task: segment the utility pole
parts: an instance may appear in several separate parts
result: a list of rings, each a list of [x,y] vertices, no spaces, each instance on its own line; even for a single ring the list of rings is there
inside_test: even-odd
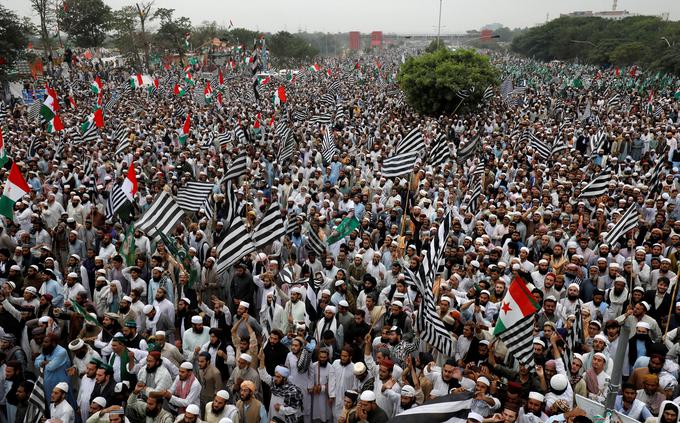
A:
[[[439,10],[438,21],[437,40],[437,46],[441,45],[440,44],[440,37],[441,23],[441,19],[442,1],[444,0],[439,0]]]

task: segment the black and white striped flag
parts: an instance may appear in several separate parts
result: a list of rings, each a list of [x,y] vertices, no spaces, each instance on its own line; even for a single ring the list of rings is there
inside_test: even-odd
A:
[[[323,95],[322,95],[318,101],[322,104],[331,105],[335,103],[336,101],[336,96],[332,94],[328,93]]]
[[[612,178],[611,173],[609,170],[606,169],[603,171],[581,190],[580,198],[584,198],[597,197],[604,195],[608,190],[608,185]]]
[[[287,136],[280,141],[279,158],[278,163],[283,164],[294,155],[295,149],[295,140],[290,129],[287,129]]]
[[[472,406],[472,393],[466,392],[459,392],[446,395],[429,400],[419,406],[410,408],[398,414],[389,420],[389,423],[466,423],[468,415]]]
[[[326,242],[322,241],[319,235],[311,228],[307,234],[305,245],[308,251],[314,251],[320,258],[326,250]]]
[[[332,132],[331,127],[327,125],[323,131],[322,146],[322,155],[324,159],[325,164],[329,164],[336,153],[337,149]]]
[[[247,142],[247,138],[244,131],[240,125],[238,125],[234,130],[235,139],[239,142],[238,143],[242,144]]]
[[[129,201],[127,197],[119,184],[115,183],[112,187],[109,194],[106,204],[106,219],[112,219],[126,202]]]
[[[418,151],[413,151],[402,154],[398,154],[383,161],[382,168],[382,176],[388,178],[400,176],[412,172],[419,154]]]
[[[216,134],[215,138],[217,141],[219,145],[220,150],[221,150],[230,142],[232,138],[231,133],[227,132],[225,133],[220,133]]]
[[[438,315],[435,308],[435,300],[433,292],[435,277],[442,261],[450,228],[452,214],[448,213],[438,228],[437,232],[425,250],[425,255],[423,261],[415,274],[406,268],[404,272],[409,274],[423,297],[415,324],[416,330],[421,339],[449,358],[455,354],[455,342],[450,333]]]
[[[493,98],[494,96],[494,91],[492,86],[488,86],[484,91],[482,95],[482,101],[487,101]]]
[[[619,220],[607,233],[603,238],[603,243],[611,245],[616,242],[629,231],[637,227],[639,223],[639,213],[637,208],[637,204],[632,204],[624,213]]]
[[[217,274],[221,274],[240,260],[247,255],[255,251],[256,249],[251,237],[246,228],[240,216],[235,215],[227,228],[227,236],[217,245],[218,257],[215,266]]]
[[[298,122],[302,122],[306,120],[307,120],[308,114],[306,111],[301,111],[297,110],[293,112],[293,120],[294,120]]]
[[[26,410],[23,422],[17,422],[20,423],[39,423],[42,418],[46,416],[47,406],[45,395],[44,379],[42,373],[40,373],[37,380],[33,385],[28,401],[28,406]]]
[[[621,105],[622,100],[620,94],[616,93],[616,94],[609,98],[607,102],[607,108],[609,109],[617,107]]]
[[[531,134],[531,140],[529,145],[537,151],[541,157],[541,158],[546,159],[550,157],[551,151],[551,146],[546,143],[542,140],[535,136],[536,135]]]
[[[474,155],[476,151],[480,144],[479,141],[479,137],[468,141],[463,145],[459,149],[457,153],[457,159],[458,163],[466,161],[470,156]]]
[[[513,90],[513,84],[512,79],[509,75],[501,84],[499,88],[500,94],[503,99],[507,99],[510,94]]]
[[[204,207],[204,204],[208,197],[212,192],[214,185],[212,182],[207,182],[189,181],[177,191],[177,204],[186,211],[195,212]]]
[[[278,202],[273,202],[255,229],[252,237],[254,245],[258,248],[261,248],[273,242],[282,238],[286,233]]]
[[[312,123],[316,123],[320,124],[327,125],[331,124],[333,120],[333,113],[329,112],[324,112],[314,116],[310,119],[311,124]]]
[[[168,236],[176,224],[182,219],[184,212],[171,195],[167,191],[162,191],[154,201],[151,206],[140,218],[135,224],[135,228],[155,239],[159,239],[157,232],[158,231]]]
[[[464,203],[466,206],[468,211],[474,215],[478,212],[479,198],[481,195],[482,190],[481,181],[477,178],[470,186],[469,190],[470,194],[470,198]]]
[[[439,134],[435,140],[430,151],[429,164],[434,167],[440,166],[445,164],[449,159],[450,154],[450,150],[448,142],[444,134]]]
[[[396,154],[400,155],[404,153],[419,152],[424,146],[423,138],[421,133],[418,128],[414,128],[402,139],[398,143],[396,149]]]
[[[462,99],[466,99],[470,97],[472,93],[473,92],[469,89],[461,89],[456,92],[456,95]]]
[[[226,170],[225,174],[224,179],[227,180],[237,179],[245,174],[247,169],[247,157],[245,153],[241,152],[231,163]]]

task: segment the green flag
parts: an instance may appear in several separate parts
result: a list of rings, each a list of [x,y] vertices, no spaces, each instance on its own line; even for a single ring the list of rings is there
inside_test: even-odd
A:
[[[71,300],[71,304],[74,311],[83,316],[84,320],[93,324],[97,326],[101,326],[98,320],[92,316],[84,309],[74,300]]]
[[[330,245],[334,244],[348,235],[353,231],[359,227],[360,223],[354,216],[344,218],[341,222],[334,230],[332,234],[328,237],[327,242]]]
[[[134,222],[129,227],[126,234],[125,239],[124,239],[119,252],[125,259],[127,266],[133,266],[135,262],[135,250],[136,248],[134,240]]]

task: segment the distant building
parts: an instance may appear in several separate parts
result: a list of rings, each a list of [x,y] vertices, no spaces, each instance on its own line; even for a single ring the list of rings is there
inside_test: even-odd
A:
[[[619,11],[600,11],[596,12],[592,11],[576,11],[566,14],[561,14],[560,17],[597,17],[605,19],[614,20],[619,20],[638,15],[625,10]]]
[[[349,33],[349,49],[352,50],[360,50],[361,48],[361,36],[360,32],[356,31],[352,31],[350,32]]]
[[[370,45],[371,47],[375,47],[382,48],[383,40],[383,35],[382,31],[374,31],[371,33],[370,40]]]

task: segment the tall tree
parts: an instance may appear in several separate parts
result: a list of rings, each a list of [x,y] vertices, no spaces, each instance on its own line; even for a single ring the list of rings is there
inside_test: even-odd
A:
[[[158,8],[155,13],[154,16],[160,20],[160,26],[156,34],[156,43],[161,47],[169,51],[178,53],[181,59],[183,59],[185,51],[184,43],[186,34],[192,30],[191,22],[188,17],[173,18],[174,9]]]
[[[70,0],[68,8],[61,9],[58,14],[60,29],[68,34],[70,39],[79,47],[97,47],[101,46],[106,36],[106,31],[111,28],[112,13],[110,7],[105,4],[102,0]]]
[[[136,30],[136,23],[138,15],[137,9],[133,6],[125,6],[120,9],[115,11],[112,18],[113,40],[114,44],[122,54],[136,66],[140,64],[139,49],[140,44],[138,34]]]
[[[146,22],[155,19],[155,14],[151,14],[151,10],[154,4],[153,0],[146,2],[135,3],[136,8],[138,17],[140,22],[142,43],[144,50],[144,63],[147,68],[149,67],[149,46],[148,35],[146,31]]]
[[[20,59],[28,42],[27,35],[31,33],[31,28],[26,26],[25,21],[20,20],[16,14],[0,5],[0,80],[5,79],[9,70],[12,68],[16,60]]]
[[[55,10],[52,6],[52,2],[49,0],[30,0],[32,9],[38,14],[40,22],[40,32],[41,42],[44,50],[45,56],[49,57],[52,55],[52,51],[50,37],[50,27],[55,21]]]

